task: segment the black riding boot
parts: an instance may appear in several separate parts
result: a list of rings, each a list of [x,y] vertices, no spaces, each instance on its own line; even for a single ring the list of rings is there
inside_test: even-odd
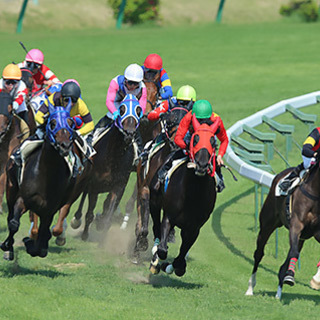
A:
[[[287,192],[290,187],[292,183],[295,179],[299,177],[300,172],[304,169],[304,167],[303,163],[301,163],[296,167],[295,167],[291,173],[290,172],[289,176],[284,179],[279,185],[279,187],[281,190]]]
[[[24,111],[17,113],[18,116],[25,121],[28,126],[29,126],[29,122],[28,111]]]
[[[104,128],[110,126],[113,122],[113,120],[108,117],[106,115],[102,117],[95,126],[94,130],[87,135],[86,140],[88,144],[92,145],[92,142],[94,134],[95,131],[100,128]]]

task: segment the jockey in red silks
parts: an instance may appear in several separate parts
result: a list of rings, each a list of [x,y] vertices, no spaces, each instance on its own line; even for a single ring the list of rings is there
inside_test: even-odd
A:
[[[33,91],[38,91],[46,87],[60,82],[56,75],[45,65],[43,64],[44,60],[44,54],[38,49],[31,49],[27,54],[24,61],[17,65],[21,68],[27,68],[32,71],[33,77],[35,84]]]
[[[147,56],[142,67],[144,71],[144,78],[148,80],[151,80],[156,78],[159,77],[159,80],[158,85],[160,89],[160,95],[159,99],[164,100],[169,98],[173,96],[173,90],[172,92],[171,82],[168,75],[166,71],[163,67],[163,62],[161,57],[157,54],[154,53]]]
[[[29,124],[28,114],[28,110],[24,101],[28,93],[28,90],[23,80],[21,80],[22,76],[22,72],[18,66],[14,64],[8,64],[4,69],[2,74],[2,78],[0,80],[0,92],[3,91],[8,93],[12,96],[13,100],[13,104],[12,105],[15,112],[17,114],[28,124]]]
[[[199,100],[193,104],[192,111],[188,112],[181,121],[177,130],[174,141],[176,145],[182,149],[172,153],[165,163],[158,172],[158,177],[159,183],[163,183],[165,178],[166,174],[171,167],[173,160],[179,159],[186,154],[182,150],[187,148],[190,142],[191,136],[193,132],[193,127],[192,125],[193,121],[197,121],[201,124],[205,123],[210,125],[218,121],[219,125],[217,130],[215,134],[218,138],[220,142],[220,146],[216,160],[217,165],[216,168],[216,172],[219,178],[217,184],[217,191],[220,192],[225,188],[223,178],[221,172],[221,167],[224,163],[222,159],[226,151],[229,141],[228,137],[221,118],[217,114],[212,111],[212,107],[209,101],[205,100]]]

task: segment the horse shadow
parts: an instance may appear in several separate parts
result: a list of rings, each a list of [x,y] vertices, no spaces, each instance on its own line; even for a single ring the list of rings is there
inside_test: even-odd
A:
[[[308,295],[305,294],[289,293],[286,292],[282,294],[281,300],[281,304],[284,305],[290,305],[290,303],[297,300],[297,299],[306,301],[310,301],[314,303],[317,307],[320,303],[319,299],[319,295],[312,294]],[[275,292],[269,291],[258,291],[254,294],[257,296],[266,296],[273,297],[275,296]]]
[[[155,275],[149,274],[149,285],[153,285],[151,286],[156,289],[160,289],[166,287],[174,288],[178,289],[189,290],[201,289],[204,285],[203,284],[191,283],[183,281],[179,279],[173,278],[166,275]]]

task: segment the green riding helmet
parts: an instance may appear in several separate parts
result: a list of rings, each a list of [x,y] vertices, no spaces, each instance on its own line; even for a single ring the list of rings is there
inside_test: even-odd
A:
[[[185,86],[180,87],[178,91],[176,96],[177,100],[192,101],[190,100],[196,101],[196,92],[194,88],[192,86],[188,85],[183,85]]]
[[[192,114],[195,114],[196,118],[199,119],[210,118],[212,114],[212,107],[209,101],[205,100],[199,100],[195,102],[192,108]]]

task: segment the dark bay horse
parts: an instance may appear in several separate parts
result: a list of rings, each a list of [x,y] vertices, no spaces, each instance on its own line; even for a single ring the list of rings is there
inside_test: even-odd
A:
[[[127,95],[124,99],[119,109],[120,115],[104,135],[94,143],[94,147],[97,153],[92,159],[93,165],[90,182],[86,191],[82,196],[81,203],[71,222],[72,228],[77,228],[81,225],[82,207],[86,194],[89,196],[89,203],[85,221],[85,226],[82,235],[82,239],[86,240],[88,236],[89,227],[94,218],[94,211],[99,193],[109,193],[103,205],[103,212],[101,216],[96,216],[97,228],[106,231],[111,227],[111,220],[114,212],[117,208],[123,195],[125,189],[131,172],[134,157],[133,142],[136,129],[138,128],[142,110],[136,97],[132,95]]]
[[[254,253],[254,267],[249,282],[249,286],[246,295],[253,295],[253,290],[256,284],[256,273],[259,265],[264,255],[264,248],[269,238],[275,229],[284,226],[289,230],[290,248],[287,256],[278,273],[278,288],[276,298],[281,299],[283,284],[294,285],[295,265],[305,240],[313,237],[320,243],[320,181],[319,154],[316,162],[310,168],[300,184],[293,192],[290,201],[290,206],[286,206],[286,196],[276,196],[275,194],[279,180],[289,173],[293,168],[286,169],[277,175],[274,179],[267,197],[260,212],[260,229],[257,240],[256,249]]]
[[[62,107],[54,107],[49,103],[49,110],[50,114],[47,122],[44,142],[27,157],[22,168],[22,175],[12,160],[9,161],[7,167],[7,184],[6,195],[9,212],[7,220],[8,222],[9,234],[6,240],[1,244],[1,248],[5,253],[4,258],[8,260],[14,260],[14,254],[13,246],[14,242],[14,235],[18,231],[20,223],[20,218],[26,211],[31,210],[39,216],[40,220],[39,232],[37,240],[33,240],[29,238],[24,238],[24,242],[28,253],[32,256],[46,257],[48,250],[48,242],[51,237],[50,226],[56,211],[66,204],[73,190],[75,184],[75,180],[64,157],[68,156],[73,145],[74,133],[74,122],[70,117],[71,101],[66,108]]]
[[[183,276],[186,270],[186,255],[198,237],[201,228],[209,218],[214,208],[216,197],[216,183],[213,176],[215,171],[215,137],[214,135],[218,128],[219,123],[215,122],[210,127],[206,124],[199,124],[194,125],[194,133],[191,138],[189,156],[189,160],[182,163],[172,174],[168,183],[164,188],[156,189],[156,177],[151,181],[150,190],[150,211],[153,222],[153,230],[155,241],[155,245],[153,249],[153,256],[150,267],[150,271],[155,274],[162,270],[169,274],[173,272],[178,276]],[[181,229],[181,235],[182,241],[178,255],[174,260],[172,264],[166,263],[160,265],[159,260],[166,260],[168,250],[167,243],[169,232],[175,226]],[[161,209],[163,209],[163,217],[161,222]]]
[[[142,141],[144,146],[148,141],[155,139],[154,138],[158,135],[161,130],[161,126],[158,120],[157,122],[154,121],[149,121],[147,117],[148,113],[155,109],[157,106],[158,100],[160,95],[159,94],[160,87],[159,86],[159,77],[157,74],[155,79],[151,77],[143,79],[147,89],[147,103],[145,112],[143,116],[140,121],[140,129]],[[121,226],[122,229],[125,229],[130,216],[134,209],[137,196],[137,187],[136,184],[134,190],[131,196],[126,205],[125,214],[123,222]],[[134,166],[133,170],[136,171],[136,169]]]
[[[6,176],[5,169],[6,164],[13,149],[15,149],[23,140],[29,136],[30,132],[33,133],[36,127],[31,109],[30,108],[31,115],[30,113],[31,124],[29,129],[20,118],[14,114],[12,105],[13,99],[11,95],[5,91],[1,91],[0,94],[0,213],[2,213],[2,205],[4,193]]]
[[[171,110],[162,116],[161,119],[163,130],[159,139],[159,143],[156,139],[156,142],[151,153],[149,161],[143,165],[140,163],[137,168],[137,184],[138,188],[137,203],[137,207],[138,217],[135,230],[136,238],[136,242],[133,255],[137,263],[139,259],[139,251],[146,251],[148,247],[148,227],[150,211],[149,207],[150,191],[150,184],[153,178],[156,174],[158,170],[163,164],[167,157],[176,147],[173,141],[175,136],[176,131],[179,124],[182,119],[187,113],[192,106],[192,104],[184,106],[172,106]]]

